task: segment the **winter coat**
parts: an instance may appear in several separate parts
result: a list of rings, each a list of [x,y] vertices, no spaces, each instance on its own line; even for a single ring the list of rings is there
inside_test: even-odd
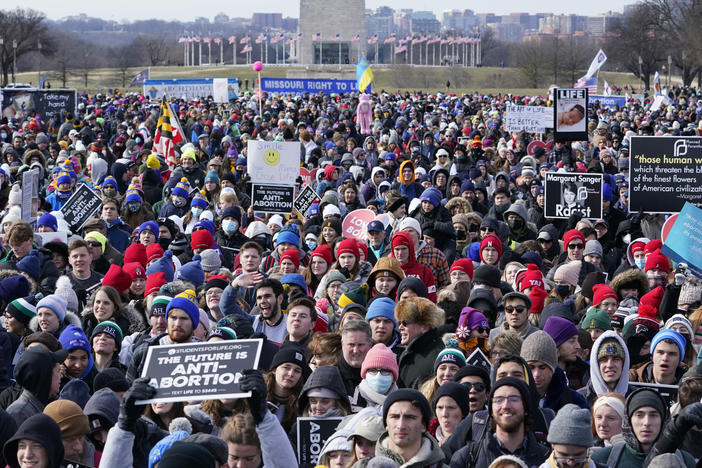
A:
[[[622,374],[614,390],[613,391],[625,397],[635,389],[629,385],[629,379],[630,359],[628,349],[623,339],[615,332],[610,330],[605,332],[597,338],[591,349],[590,360],[590,379],[589,383],[578,391],[581,395],[587,399],[588,403],[592,406],[598,395],[611,391],[604,381],[599,368],[597,357],[605,339],[616,339],[624,351],[625,355],[625,359],[623,363]]]
[[[344,381],[338,367],[334,366],[321,366],[316,368],[314,372],[309,376],[300,393],[299,400],[299,409],[301,414],[306,409],[309,403],[308,392],[313,389],[322,387],[332,391],[339,396],[339,403],[343,406],[350,412],[350,404]]]
[[[57,280],[59,276],[58,270],[53,260],[53,255],[49,249],[33,247],[37,250],[40,263],[40,271],[39,284],[42,293],[46,296],[54,293]],[[11,249],[8,254],[0,261],[0,270],[17,270],[17,266],[18,259]]]
[[[542,407],[549,408],[556,412],[567,404],[571,403],[575,404],[581,408],[589,409],[590,405],[583,395],[576,391],[569,388],[565,373],[562,368],[556,367],[552,377],[551,381],[544,397]]]
[[[132,228],[124,223],[119,217],[112,224],[107,227],[106,236],[112,246],[120,252],[124,252],[131,243],[130,238]]]
[[[409,250],[409,259],[407,263],[401,266],[406,277],[414,277],[419,279],[427,286],[427,298],[436,304],[436,294],[437,290],[434,276],[430,269],[416,260],[416,255],[412,238],[406,232],[397,232],[393,238],[391,245],[398,243],[407,246]],[[392,250],[391,254],[394,258],[394,253]],[[400,237],[403,239],[395,240]]]
[[[149,453],[153,447],[169,433],[161,429],[153,422],[142,416],[138,421],[133,432],[126,431],[120,428],[118,423],[109,430],[100,462],[100,466],[110,467],[137,468],[148,466]]]
[[[516,456],[524,461],[528,467],[538,466],[546,460],[550,452],[548,448],[537,442],[534,435],[530,430],[526,434],[526,446],[520,446],[515,452],[510,453],[505,449],[501,449],[491,430],[482,440],[475,442],[471,442],[461,449],[456,452],[451,458],[450,468],[462,468],[469,466],[476,468],[487,468],[492,462],[497,457],[508,454]]]
[[[414,457],[409,460],[405,460],[398,454],[387,447],[389,434],[386,432],[381,435],[376,444],[376,456],[383,456],[391,459],[396,463],[398,467],[407,468],[449,468],[444,462],[444,455],[437,441],[427,433],[423,434],[419,451]],[[352,468],[365,468],[373,458],[365,458],[355,463]]]
[[[429,331],[416,337],[413,341],[409,343],[399,356],[398,362],[400,371],[399,377],[406,387],[417,388],[426,379],[434,374],[434,363],[438,354],[445,346],[442,340],[441,336],[436,328],[431,328]]]

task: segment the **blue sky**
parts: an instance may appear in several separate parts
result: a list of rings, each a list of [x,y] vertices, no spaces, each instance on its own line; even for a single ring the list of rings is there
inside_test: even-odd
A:
[[[219,12],[223,12],[231,16],[250,17],[253,12],[281,12],[286,16],[299,17],[299,2],[290,0],[266,0],[259,2],[250,2],[242,0],[207,0],[205,9],[194,7],[195,2],[191,0],[172,0],[168,2],[145,2],[141,0],[122,0],[118,2],[97,2],[93,0],[73,0],[69,2],[58,2],[54,0],[32,0],[31,8],[44,12],[51,19],[83,13],[96,17],[116,20],[140,18],[154,18],[190,20],[197,16],[205,16],[211,19]],[[466,2],[454,0],[366,0],[366,8],[373,8],[384,5],[394,8],[411,8],[415,10],[433,10],[438,16],[443,10],[471,8],[478,13],[489,12],[500,14],[515,12],[539,12],[570,13],[593,15],[610,11],[621,11],[625,5],[634,1],[610,0],[590,0],[582,2],[565,2],[561,0],[544,0],[529,2],[521,0],[503,0],[499,2]],[[10,9],[20,6],[25,8],[28,3],[15,0],[3,0],[1,8]]]

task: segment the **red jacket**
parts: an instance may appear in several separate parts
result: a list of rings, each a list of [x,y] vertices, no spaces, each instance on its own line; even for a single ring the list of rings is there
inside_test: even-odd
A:
[[[409,250],[409,261],[405,264],[400,265],[406,277],[414,277],[419,279],[426,285],[427,291],[427,298],[436,304],[437,298],[437,291],[435,279],[431,270],[426,266],[417,261],[413,241],[410,235],[405,232],[397,232],[393,237],[391,243],[391,256],[395,257],[394,252],[395,247],[400,245],[407,246]]]

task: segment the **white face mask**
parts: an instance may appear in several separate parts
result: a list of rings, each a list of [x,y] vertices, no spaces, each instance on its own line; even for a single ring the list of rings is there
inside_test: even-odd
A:
[[[631,234],[627,234],[622,238],[623,242],[627,245],[630,244],[631,240]]]

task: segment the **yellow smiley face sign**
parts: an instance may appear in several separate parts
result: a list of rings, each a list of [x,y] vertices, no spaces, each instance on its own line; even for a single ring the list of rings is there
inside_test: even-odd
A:
[[[271,166],[277,166],[280,161],[280,153],[275,149],[269,149],[264,152],[263,158],[265,163]]]

